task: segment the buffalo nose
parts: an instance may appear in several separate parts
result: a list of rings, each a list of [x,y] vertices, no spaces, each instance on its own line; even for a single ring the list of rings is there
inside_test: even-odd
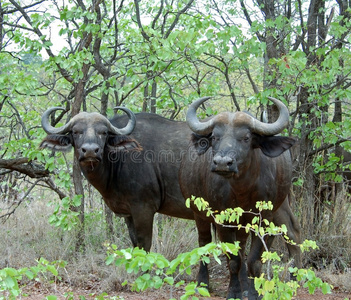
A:
[[[221,173],[238,173],[238,169],[237,165],[236,160],[235,158],[229,155],[224,155],[224,156],[217,154],[213,159],[213,165],[212,163],[211,171]]]
[[[228,156],[215,156],[213,160],[214,164],[219,167],[230,167],[233,163],[233,158],[232,158]]]
[[[99,145],[92,143],[86,144],[88,143],[82,145],[81,150],[84,157],[94,157],[98,155],[99,155],[100,149]]]

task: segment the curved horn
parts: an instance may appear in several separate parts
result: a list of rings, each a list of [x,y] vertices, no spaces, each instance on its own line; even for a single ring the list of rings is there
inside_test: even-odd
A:
[[[123,107],[118,106],[113,108],[117,110],[119,109],[125,112],[129,118],[129,120],[127,124],[124,128],[118,128],[109,123],[109,129],[112,133],[122,135],[127,135],[131,134],[134,129],[136,124],[136,120],[135,115],[132,111],[124,107]]]
[[[65,108],[59,107],[53,107],[51,108],[50,108],[43,113],[41,121],[42,126],[45,132],[49,134],[61,134],[66,132],[70,130],[71,124],[71,122],[69,122],[61,127],[57,128],[53,127],[50,123],[49,118],[51,114],[58,110],[65,110]]]
[[[201,135],[206,135],[210,133],[212,131],[214,124],[212,119],[206,122],[200,122],[197,117],[196,115],[196,111],[201,104],[211,98],[212,97],[204,97],[199,99],[192,103],[188,109],[186,116],[186,121],[191,130],[195,133]]]
[[[289,120],[289,112],[287,108],[281,101],[277,99],[272,97],[267,97],[278,107],[279,113],[279,118],[273,123],[268,123],[260,122],[259,120],[255,119],[254,119],[252,131],[259,134],[266,135],[274,135],[279,133],[288,126]]]

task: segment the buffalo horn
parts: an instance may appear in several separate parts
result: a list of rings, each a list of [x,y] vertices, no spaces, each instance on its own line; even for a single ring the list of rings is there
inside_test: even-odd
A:
[[[43,115],[41,120],[42,126],[45,132],[49,134],[60,134],[65,133],[69,131],[71,126],[71,122],[69,122],[63,126],[58,128],[53,127],[50,123],[49,118],[51,114],[58,110],[65,110],[64,108],[60,107],[52,107],[45,111]]]
[[[117,134],[124,135],[128,135],[134,130],[136,123],[136,119],[134,113],[130,110],[124,107],[123,107],[118,106],[113,108],[117,110],[119,109],[125,112],[129,118],[129,120],[127,124],[124,128],[118,128],[114,126],[109,122],[109,129],[112,133]]]
[[[277,120],[273,123],[265,123],[260,121],[256,119],[254,119],[252,131],[259,134],[264,135],[270,136],[271,135],[275,135],[279,133],[288,126],[289,120],[289,112],[287,108],[282,102],[277,99],[272,97],[268,97],[278,108],[279,112],[279,116]]]
[[[253,132],[263,135],[274,135],[279,133],[288,126],[289,118],[289,113],[287,107],[280,101],[272,97],[267,97],[278,107],[279,113],[279,118],[273,123],[266,123],[262,122],[252,117],[252,123],[248,124]],[[196,111],[201,104],[209,99],[211,97],[204,97],[197,100],[191,104],[188,110],[186,117],[187,123],[191,130],[196,133],[200,135],[205,135],[209,134],[212,130],[215,124],[216,118],[213,118],[206,122],[200,122],[196,116]]]
[[[61,127],[57,128],[53,127],[50,123],[49,118],[51,114],[58,110],[65,110],[64,108],[60,107],[54,107],[47,110],[46,110],[42,116],[42,126],[46,133],[51,134],[62,134],[66,133],[71,130],[72,125],[72,121],[73,119],[66,124]],[[118,128],[114,126],[107,120],[107,124],[109,131],[115,134],[126,135],[130,134],[133,131],[136,124],[136,119],[134,113],[128,109],[123,107],[115,107],[115,109],[120,109],[124,111],[128,116],[129,120],[126,126],[122,128]]]
[[[204,97],[197,100],[191,104],[188,110],[186,115],[186,119],[187,123],[191,130],[197,134],[201,135],[205,135],[209,134],[212,130],[214,125],[213,120],[214,119],[210,119],[209,121],[204,122],[200,122],[197,117],[196,115],[196,111],[201,104],[211,98],[212,97]]]

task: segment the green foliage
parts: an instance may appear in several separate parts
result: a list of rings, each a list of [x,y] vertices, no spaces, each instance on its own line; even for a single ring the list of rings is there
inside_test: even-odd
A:
[[[255,279],[255,288],[264,299],[290,299],[296,294],[297,290],[300,286],[298,282],[292,280],[285,282],[281,280],[280,274],[284,271],[284,267],[277,265],[272,265],[273,277],[270,273],[270,264],[281,260],[279,256],[276,252],[269,252],[268,248],[265,242],[265,236],[271,236],[282,235],[288,243],[293,243],[287,236],[287,229],[284,224],[280,227],[275,225],[267,220],[262,218],[262,212],[266,210],[272,210],[273,206],[271,202],[256,202],[256,208],[259,213],[243,211],[241,208],[228,209],[220,212],[212,211],[208,203],[202,199],[193,196],[186,200],[186,204],[189,208],[191,202],[195,203],[199,211],[207,211],[207,216],[212,216],[217,224],[225,224],[226,227],[231,227],[239,229],[244,227],[247,232],[252,232],[259,237],[264,246],[265,250],[262,255],[262,262],[267,264],[267,274],[262,273],[260,277]],[[324,294],[330,293],[331,288],[329,284],[324,282],[319,278],[315,274],[312,270],[308,270],[293,268],[289,268],[289,272],[296,277],[300,281],[305,281],[304,286],[309,288],[309,292],[313,294],[316,288],[320,288]],[[311,248],[314,249],[318,248],[315,241],[305,240],[300,246],[302,252],[307,251]],[[240,224],[240,217],[244,214],[254,214],[251,223],[244,225]]]
[[[280,272],[284,271],[284,267],[281,267],[277,265],[273,265],[273,278],[270,280],[266,280],[263,273],[259,278],[255,278],[255,288],[259,294],[263,296],[263,299],[276,299],[287,300],[292,299],[296,292],[299,285],[297,281],[293,281],[283,282],[280,278]]]
[[[324,282],[319,278],[316,275],[311,269],[301,269],[289,267],[288,272],[298,280],[294,280],[282,281],[282,276],[286,271],[285,267],[272,264],[273,276],[270,278],[266,278],[265,274],[262,273],[260,277],[255,279],[255,288],[261,296],[262,295],[264,300],[275,299],[289,300],[295,296],[299,287],[303,284],[303,287],[308,287],[310,294],[314,294],[316,289],[321,289],[324,294],[331,293],[331,287],[328,283]],[[263,252],[262,258],[263,264],[269,260],[276,262],[280,261],[280,258],[276,252]],[[306,240],[300,245],[301,251],[308,251],[310,248],[314,249],[318,248],[315,241]]]
[[[323,282],[321,279],[316,276],[314,271],[310,270],[303,270],[305,269],[296,270],[296,268],[294,268],[293,272],[295,272],[297,279],[305,282],[303,286],[308,287],[309,291],[310,294],[314,294],[316,288],[320,288],[322,290],[323,294],[326,294],[331,292],[331,286],[327,283]]]
[[[144,274],[139,276],[132,285],[132,290],[142,291],[148,288],[160,288],[165,284],[172,286],[178,287],[185,284],[183,280],[177,281],[177,277],[182,273],[191,274],[191,267],[197,264],[201,261],[209,263],[211,256],[220,264],[219,256],[224,253],[231,253],[237,256],[239,248],[238,243],[234,244],[222,243],[211,243],[203,247],[195,249],[189,252],[179,254],[175,259],[169,261],[160,254],[145,251],[139,248],[129,249],[123,249],[119,250],[116,245],[106,245],[108,250],[108,255],[106,259],[106,264],[110,264],[114,263],[117,267],[123,265],[126,269],[128,273],[133,273],[137,274],[141,272]],[[208,290],[204,287],[197,287],[196,283],[192,282],[185,285],[185,293],[180,299],[189,299],[190,295],[194,299],[199,299],[193,295],[199,293],[203,296],[209,296]],[[128,285],[128,282],[123,283]]]
[[[221,243],[211,243],[203,247],[194,249],[190,252],[179,254],[176,259],[169,261],[159,254],[155,253],[149,253],[139,248],[119,250],[116,245],[105,244],[108,250],[108,255],[106,259],[107,264],[113,263],[117,266],[124,266],[128,273],[132,273],[136,274],[143,273],[131,285],[133,290],[142,291],[148,288],[160,288],[165,284],[172,286],[177,286],[184,285],[183,281],[176,281],[178,274],[185,272],[191,274],[191,267],[199,263],[200,261],[210,263],[210,256],[221,265],[219,257],[222,254],[231,253],[238,256],[239,245],[237,241],[235,244]],[[296,293],[301,281],[304,287],[308,287],[312,295],[318,287],[325,294],[331,292],[331,286],[318,278],[312,270],[292,268],[289,268],[289,272],[296,277],[298,281],[291,280],[286,282],[281,279],[281,275],[286,269],[278,264],[272,264],[273,276],[262,273],[260,277],[255,279],[255,287],[259,294],[263,296],[263,299],[291,299]],[[260,211],[257,216],[252,219],[252,223],[246,228],[261,237],[267,251],[263,252],[262,259],[263,263],[280,261],[280,257],[274,252],[269,252],[265,243],[263,237],[267,235],[286,234],[286,228],[279,228],[268,222],[260,217],[263,211],[268,209],[272,209],[272,203],[257,202],[256,208]],[[199,299],[193,295],[209,296],[207,289],[203,287],[198,287],[194,281],[185,286],[185,292],[181,299]],[[207,210],[210,215],[216,214],[208,206],[207,202],[200,198],[193,197],[186,200],[188,207],[193,201],[200,211]],[[227,216],[219,219],[227,221],[230,220],[237,221],[237,214],[252,213],[234,209],[230,209],[218,214]],[[303,252],[310,248],[316,249],[318,245],[313,241],[306,241],[300,246]],[[235,225],[225,225],[240,228],[241,224]],[[233,212],[236,213],[233,219]]]
[[[297,290],[300,286],[299,282],[302,282],[303,286],[308,288],[310,294],[314,294],[316,289],[321,289],[323,294],[331,293],[331,287],[328,283],[324,282],[316,276],[315,272],[309,269],[305,269],[289,268],[289,272],[295,276],[296,276],[297,281],[292,280],[285,282],[281,281],[280,277],[280,273],[284,271],[284,267],[281,267],[277,265],[273,265],[273,278],[270,280],[265,279],[263,273],[259,278],[255,278],[255,287],[259,294],[263,296],[263,300],[277,299],[284,300],[288,300],[293,298],[296,294]]]
[[[212,114],[220,109],[231,110],[234,106],[234,99],[238,99],[240,108],[244,110],[249,103],[255,106],[267,104],[266,97],[273,95],[287,102],[292,116],[290,132],[295,136],[300,137],[307,146],[298,161],[305,166],[312,166],[320,181],[317,186],[323,186],[326,180],[341,182],[340,172],[350,169],[350,164],[342,164],[342,158],[323,150],[342,144],[345,150],[350,150],[349,138],[351,131],[349,100],[351,91],[349,85],[351,70],[351,52],[347,42],[350,38],[350,22],[348,14],[340,15],[343,10],[333,9],[333,17],[329,10],[331,2],[326,2],[327,9],[316,12],[323,19],[328,19],[328,26],[324,27],[326,38],[317,33],[310,36],[306,26],[309,22],[305,2],[301,8],[299,2],[293,3],[290,17],[281,11],[279,4],[271,13],[274,18],[264,19],[264,8],[256,3],[247,8],[251,21],[245,23],[245,17],[238,1],[220,1],[214,6],[212,2],[194,2],[190,8],[185,10],[186,1],[175,1],[162,7],[156,1],[138,1],[142,28],[137,25],[135,1],[125,1],[117,9],[110,0],[94,4],[88,0],[83,6],[69,1],[59,5],[55,2],[45,1],[25,7],[21,1],[4,1],[0,4],[4,12],[3,31],[0,56],[0,111],[1,115],[0,154],[1,159],[28,158],[33,163],[45,167],[54,179],[55,185],[67,194],[72,187],[68,162],[62,154],[53,156],[50,151],[37,149],[45,134],[40,128],[40,116],[47,107],[73,104],[78,82],[84,83],[84,107],[89,111],[100,110],[102,95],[108,95],[108,106],[111,112],[114,105],[122,103],[135,111],[141,111],[143,102],[150,100],[150,91],[147,97],[144,93],[154,82],[157,86],[156,95],[157,113],[174,116],[198,96],[213,95],[220,99],[215,105],[206,107],[204,114]],[[55,209],[55,214],[51,219],[53,224],[69,229],[76,225],[76,216],[67,209],[77,200],[64,198],[63,204]],[[256,231],[262,236],[266,234],[284,234],[284,228],[277,230],[257,215],[245,229]],[[303,170],[299,170],[294,185],[298,190],[311,192],[311,199],[301,195],[302,202],[315,201],[314,194],[310,191],[312,184],[304,175]],[[228,214],[216,214],[217,222],[239,222],[242,212],[233,210]],[[267,45],[265,37],[273,36],[275,55],[268,61]],[[332,118],[338,103],[342,106],[342,121],[336,122]],[[304,218],[314,223],[304,225],[306,230],[319,230],[313,228],[316,221],[312,215]],[[201,207],[202,201],[198,200],[193,205]],[[14,4],[22,5],[23,10],[19,10]],[[87,67],[89,72],[82,72]]]
[[[53,275],[54,281],[61,279],[58,273],[59,268],[65,268],[66,262],[62,261],[58,261],[50,262],[44,259],[45,258],[40,258],[38,262],[37,266],[23,268],[19,269],[9,268],[5,268],[0,270],[0,292],[2,292],[2,295],[0,295],[0,299],[15,299],[22,295],[21,288],[19,283],[25,278],[31,280],[35,280],[39,281],[43,280],[48,281],[52,281],[49,276]]]
[[[74,195],[72,198],[68,197],[63,198],[55,207],[53,214],[50,216],[49,221],[50,224],[63,229],[69,231],[79,224],[79,211],[75,211],[72,209],[81,206],[82,195]]]

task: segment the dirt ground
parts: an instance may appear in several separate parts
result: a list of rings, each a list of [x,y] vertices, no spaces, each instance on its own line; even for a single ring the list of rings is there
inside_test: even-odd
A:
[[[45,299],[46,296],[51,295],[56,295],[58,300],[69,299],[80,300],[85,299],[80,296],[84,296],[88,300],[93,300],[103,293],[99,280],[93,280],[80,287],[71,287],[67,284],[63,283],[47,285],[47,284],[44,285],[38,282],[28,284],[24,289],[25,293],[29,296],[21,299],[36,300]],[[99,299],[132,300],[166,300],[171,298],[180,299],[180,296],[183,295],[184,290],[179,288],[171,290],[170,287],[164,287],[159,290],[148,290],[140,293],[132,292],[127,287],[123,287],[116,282],[115,291],[108,292],[108,296]],[[300,288],[297,295],[291,299],[300,300],[338,300],[351,299],[351,291],[345,291],[343,287],[337,286],[333,282],[329,282],[335,286],[331,294],[323,295],[321,291],[316,291],[314,295],[310,295],[306,288]],[[202,300],[208,299],[215,300],[221,300],[225,299],[228,280],[227,276],[223,274],[217,274],[211,278],[211,297],[209,298],[201,297]],[[342,279],[351,281],[351,273],[349,276]],[[71,298],[68,298],[66,293],[70,294]]]

